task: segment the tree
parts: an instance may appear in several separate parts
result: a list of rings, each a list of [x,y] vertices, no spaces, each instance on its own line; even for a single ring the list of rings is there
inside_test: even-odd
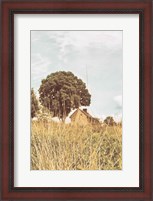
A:
[[[38,101],[35,94],[33,89],[31,89],[31,116],[32,118],[36,116],[37,111],[39,110]]]
[[[90,104],[91,95],[89,93],[86,87],[86,84],[80,79],[71,72],[60,71],[51,74],[46,77],[46,79],[43,79],[41,85],[39,89],[40,99],[41,104],[49,109],[53,115],[53,117],[57,117],[63,121],[65,121],[66,116],[70,113],[71,109],[79,108],[81,106],[89,106]]]
[[[104,121],[104,123],[110,126],[116,125],[116,123],[113,118],[114,117],[108,116]]]

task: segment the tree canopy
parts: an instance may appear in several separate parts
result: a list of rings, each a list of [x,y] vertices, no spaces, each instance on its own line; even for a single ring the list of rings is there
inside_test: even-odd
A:
[[[71,72],[60,71],[51,74],[46,77],[47,78],[42,80],[41,85],[39,89],[40,99],[41,104],[49,109],[53,115],[53,117],[57,117],[60,119],[65,120],[66,116],[70,113],[71,109],[79,108],[81,106],[90,106],[91,96],[89,93],[85,83]]]
[[[38,101],[35,94],[33,89],[31,89],[31,116],[32,118],[36,116],[37,111],[39,110]]]
[[[111,126],[116,125],[116,123],[113,118],[114,117],[109,116],[105,118],[107,119],[104,120],[104,124],[105,122],[106,124]]]

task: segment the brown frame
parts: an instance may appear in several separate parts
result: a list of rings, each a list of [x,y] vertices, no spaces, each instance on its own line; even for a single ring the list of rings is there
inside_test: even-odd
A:
[[[141,200],[153,200],[151,178],[151,1],[147,0],[128,0],[124,1],[102,0],[82,0],[84,1],[76,0],[44,0],[2,0],[1,7],[2,5],[2,32],[1,36],[2,48],[2,64],[1,75],[2,85],[1,89],[2,97],[1,101],[2,103],[2,122],[2,132],[1,139],[2,145],[1,154],[2,158],[1,171],[1,181],[2,185],[1,200],[20,200],[24,199],[28,200],[33,199],[39,199],[43,200],[48,199],[57,199],[64,200],[73,199],[77,200],[86,199],[102,200],[111,199],[116,200],[120,199]],[[13,16],[17,13],[62,13],[107,13],[127,13],[129,14],[138,13],[140,17],[140,71],[139,77],[140,83],[140,163],[140,186],[137,188],[124,188],[120,187],[116,188],[74,188],[70,187],[54,188],[50,187],[46,188],[14,187],[14,176],[13,172],[14,164],[13,156],[14,152],[14,119],[13,115],[14,95],[14,49],[13,28],[14,30]]]

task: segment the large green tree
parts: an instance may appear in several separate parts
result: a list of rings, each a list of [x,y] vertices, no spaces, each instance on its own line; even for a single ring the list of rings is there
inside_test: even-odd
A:
[[[54,117],[57,117],[63,121],[65,120],[66,116],[70,113],[71,109],[79,108],[81,106],[89,106],[90,104],[91,96],[89,93],[85,83],[71,72],[60,71],[51,74],[46,77],[46,79],[43,79],[41,85],[39,89],[40,99],[41,104],[45,107],[46,107],[50,110]]]
[[[39,108],[38,101],[35,94],[33,89],[31,89],[31,116],[32,118],[35,117],[37,112],[38,112]]]

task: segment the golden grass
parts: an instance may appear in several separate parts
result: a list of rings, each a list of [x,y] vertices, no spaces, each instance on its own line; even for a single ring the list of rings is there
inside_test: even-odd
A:
[[[122,130],[121,126],[89,126],[82,126],[70,124],[58,123],[54,123],[32,122],[31,147],[31,169],[34,170],[118,170],[122,169]]]

